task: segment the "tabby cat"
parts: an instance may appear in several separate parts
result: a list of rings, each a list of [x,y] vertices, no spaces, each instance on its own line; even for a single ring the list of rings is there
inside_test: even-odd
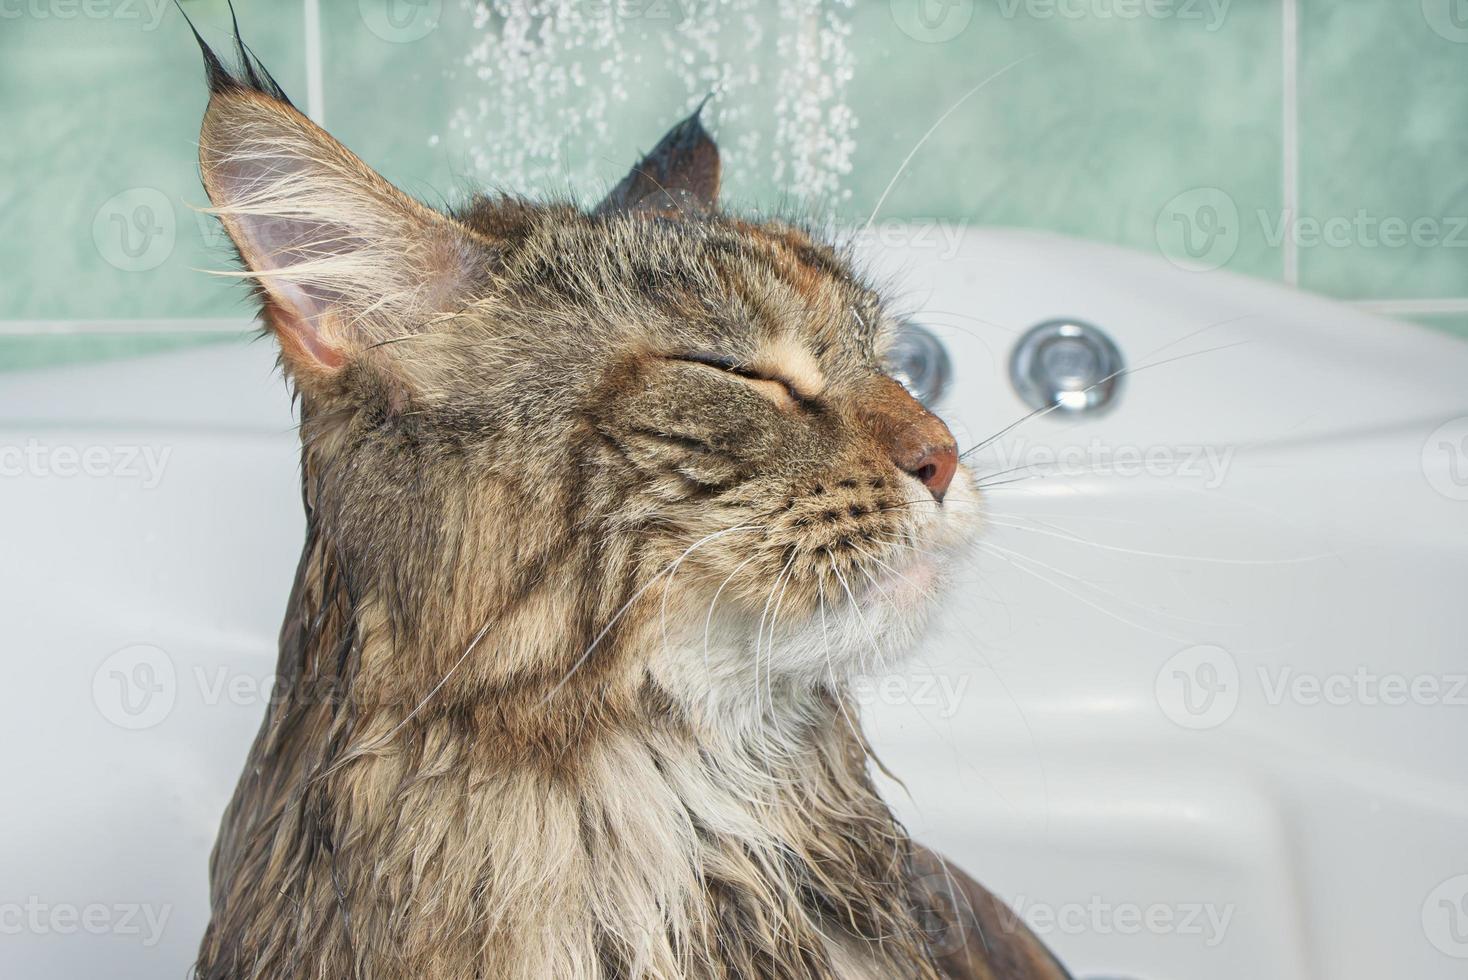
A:
[[[789,223],[747,221],[718,209],[719,153],[695,115],[679,124],[595,209],[488,196],[442,214],[401,193],[295,109],[243,44],[230,71],[202,41],[210,95],[199,144],[203,185],[239,253],[300,404],[306,540],[281,634],[275,695],[226,815],[211,863],[212,914],[196,967],[199,978],[412,978],[416,980],[793,980],[797,978],[1060,978],[1065,974],[1039,943],[981,888],[910,841],[875,791],[848,684],[855,672],[895,661],[914,643],[944,569],[972,532],[974,490],[948,430],[881,368],[893,321],[841,254]]]

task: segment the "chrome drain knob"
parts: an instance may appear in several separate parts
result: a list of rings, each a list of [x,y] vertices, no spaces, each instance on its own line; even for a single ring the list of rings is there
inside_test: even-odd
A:
[[[1124,365],[1120,351],[1106,333],[1090,324],[1073,320],[1051,320],[1033,327],[1020,338],[1011,354],[1010,373],[1012,382],[1021,399],[1035,410],[1058,404],[1057,412],[1083,413],[1100,411],[1112,403],[1121,390]]]
[[[931,408],[940,401],[948,386],[952,373],[951,359],[941,341],[928,329],[912,321],[906,321],[900,325],[886,359],[887,370],[897,380],[923,405]]]

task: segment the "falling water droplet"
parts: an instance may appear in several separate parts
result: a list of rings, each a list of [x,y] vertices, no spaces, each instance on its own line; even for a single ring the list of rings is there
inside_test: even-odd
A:
[[[857,119],[846,98],[855,63],[850,48],[852,0],[604,0],[458,0],[471,15],[462,62],[479,82],[478,90],[454,87],[466,95],[452,109],[447,131],[466,151],[474,174],[491,185],[535,192],[573,190],[588,196],[604,190],[610,154],[620,163],[629,151],[626,139],[610,130],[637,92],[658,91],[657,84],[670,78],[685,94],[685,106],[669,106],[659,114],[670,119],[716,92],[714,123],[735,135],[724,155],[730,183],[773,180],[776,193],[793,201],[828,205],[848,197],[842,181],[851,169]]]

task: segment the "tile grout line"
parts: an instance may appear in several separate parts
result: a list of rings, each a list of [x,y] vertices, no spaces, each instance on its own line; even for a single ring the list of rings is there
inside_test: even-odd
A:
[[[1299,284],[1299,248],[1294,231],[1299,201],[1299,19],[1298,0],[1282,0],[1282,181],[1282,204],[1287,232],[1283,254],[1283,280],[1294,287]]]
[[[307,100],[307,116],[319,125],[324,126],[324,87],[322,69],[322,55],[319,0],[303,0],[303,37],[305,53]]]
[[[1468,314],[1468,298],[1443,298],[1438,299],[1366,300],[1351,301],[1350,305],[1371,312],[1392,315],[1419,315],[1426,316]]]
[[[261,329],[261,324],[256,318],[168,318],[125,320],[0,320],[0,337],[33,337],[135,335],[168,335],[191,334],[226,336],[249,336]],[[1468,314],[1468,296],[1426,299],[1339,300],[1346,305],[1363,311],[1386,315],[1446,316]]]
[[[258,320],[242,318],[160,318],[140,320],[0,320],[0,336],[40,337],[126,335],[157,335],[162,336],[184,334],[235,335],[246,336],[259,328]]]

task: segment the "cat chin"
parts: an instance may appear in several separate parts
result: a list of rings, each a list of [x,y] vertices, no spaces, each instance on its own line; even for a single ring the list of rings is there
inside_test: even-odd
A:
[[[651,670],[662,686],[708,726],[729,735],[765,733],[788,728],[786,723],[810,716],[810,709],[830,691],[844,689],[858,677],[885,673],[900,667],[913,653],[926,628],[940,577],[936,567],[918,574],[935,587],[924,595],[858,592],[857,600],[828,605],[813,617],[777,624],[772,641],[768,624],[756,635],[758,622],[736,617],[711,622],[706,645],[701,635],[662,649]],[[919,582],[898,587],[909,591]]]
[[[936,604],[947,591],[951,552],[894,565],[844,601],[824,603],[814,614],[798,619],[785,614],[772,630],[753,616],[717,616],[702,627],[663,648],[652,670],[665,687],[697,712],[726,718],[792,710],[798,712],[823,690],[843,688],[857,678],[897,670],[911,658],[924,635]]]
[[[787,608],[773,610],[774,616],[732,612],[725,607],[709,618],[697,617],[682,636],[675,626],[670,642],[662,642],[651,669],[662,685],[698,714],[753,717],[785,707],[797,713],[821,691],[845,686],[857,678],[899,669],[915,654],[934,610],[950,590],[951,573],[965,555],[980,525],[978,495],[967,472],[960,468],[942,507],[913,512],[922,515],[910,533],[919,546],[889,554],[859,582],[848,578],[837,595],[829,587],[817,609],[798,618]]]

